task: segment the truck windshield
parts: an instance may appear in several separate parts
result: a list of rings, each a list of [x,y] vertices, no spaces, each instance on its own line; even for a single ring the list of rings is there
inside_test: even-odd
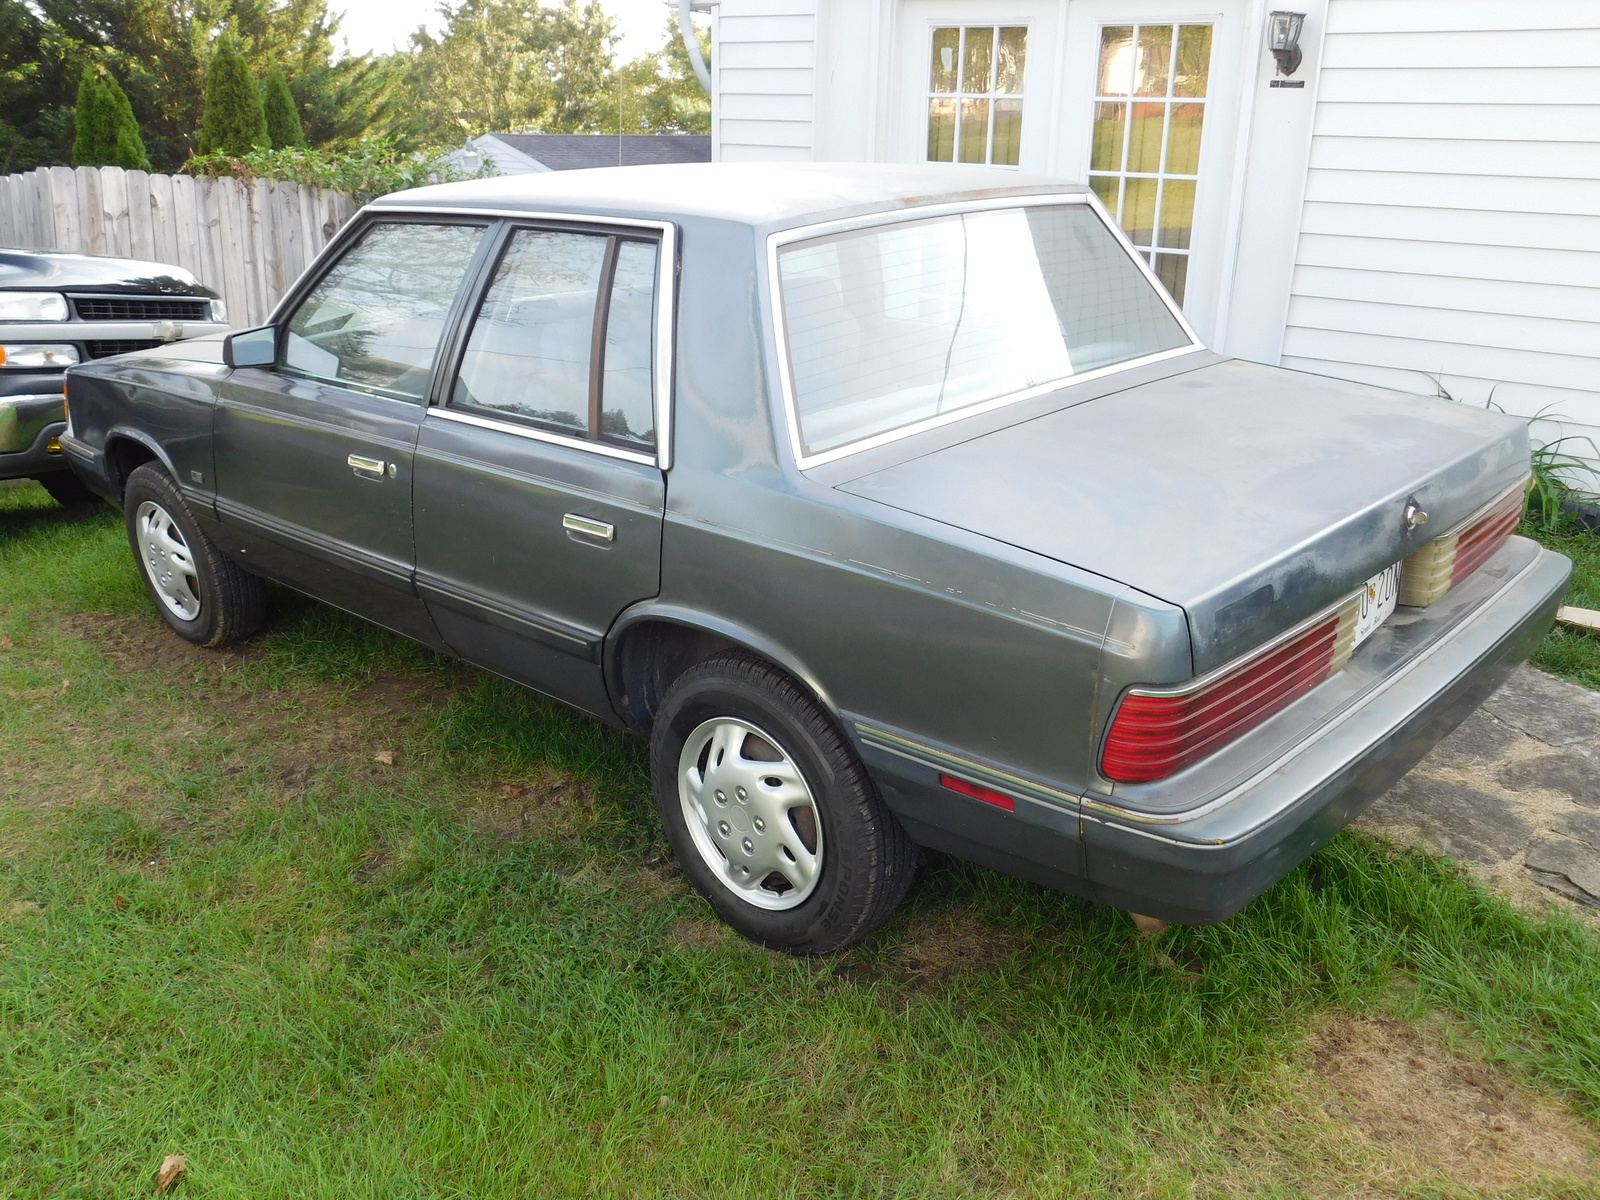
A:
[[[784,245],[778,259],[783,324],[803,455],[809,457],[1080,374],[1191,345],[1191,339],[1149,280],[1088,204],[1072,204],[980,211],[876,227]]]

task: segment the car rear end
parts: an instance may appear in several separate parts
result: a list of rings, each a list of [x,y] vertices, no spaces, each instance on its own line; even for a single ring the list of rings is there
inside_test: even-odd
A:
[[[1526,424],[1502,414],[1209,355],[1092,201],[1063,197],[992,199],[967,210],[774,235],[770,257],[784,405],[798,468],[851,497],[989,540],[997,563],[1017,551],[1092,575],[1111,598],[1093,693],[1055,708],[1059,738],[1021,733],[1051,698],[1012,678],[1015,733],[957,741],[962,731],[922,729],[907,703],[851,718],[888,801],[920,841],[1139,913],[1193,924],[1224,919],[1285,874],[1412,766],[1525,660],[1551,623],[1571,570],[1568,561],[1516,536],[1530,461]],[[901,568],[953,596],[980,594],[983,564],[947,578]],[[994,638],[1016,640],[1007,623],[1046,622],[1044,606],[994,614]],[[958,692],[1004,695],[1006,679],[954,680]]]

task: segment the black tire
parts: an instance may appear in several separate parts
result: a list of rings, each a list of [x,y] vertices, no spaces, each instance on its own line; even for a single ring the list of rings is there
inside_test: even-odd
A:
[[[131,473],[124,494],[125,520],[130,544],[147,588],[160,614],[178,635],[200,646],[217,647],[242,640],[258,632],[264,622],[265,583],[227,559],[201,530],[172,479],[158,463],[146,463]],[[186,552],[184,568],[174,571],[159,545],[146,546],[141,537],[141,522],[148,516],[160,522],[162,532]],[[176,601],[166,596],[152,571],[161,571],[169,589],[182,593]],[[187,598],[194,601],[192,614],[177,610]]]
[[[669,841],[686,875],[726,923],[749,938],[774,949],[800,955],[826,954],[859,941],[885,920],[905,897],[915,873],[917,848],[883,802],[858,756],[825,710],[790,677],[766,663],[741,653],[702,662],[678,678],[667,692],[654,721],[651,740],[651,768],[657,802]],[[820,833],[804,820],[821,857],[810,891],[791,908],[773,911],[745,897],[767,893],[738,889],[727,880],[739,851],[725,852],[711,842],[714,820],[701,822],[710,851],[697,844],[686,809],[695,806],[680,793],[680,762],[691,737],[704,738],[708,723],[723,720],[752,727],[759,736],[742,752],[759,759],[771,750],[795,768],[809,791]],[[690,760],[703,788],[709,786],[709,742],[701,758]],[[766,877],[782,889],[787,883],[775,873]],[[797,836],[807,835],[788,817]]]
[[[68,470],[54,472],[37,478],[37,482],[46,490],[57,503],[66,508],[83,508],[100,503],[101,498],[84,484],[75,474]]]

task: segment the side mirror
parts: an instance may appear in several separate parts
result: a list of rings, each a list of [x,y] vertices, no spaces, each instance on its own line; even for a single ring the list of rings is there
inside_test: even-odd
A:
[[[225,364],[231,368],[248,367],[270,367],[275,365],[277,357],[277,332],[274,326],[231,333],[223,341],[223,355]]]

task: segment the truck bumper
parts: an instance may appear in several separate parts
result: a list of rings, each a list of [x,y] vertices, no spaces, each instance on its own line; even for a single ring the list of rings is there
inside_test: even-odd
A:
[[[1340,675],[1272,720],[1281,726],[1314,711],[1313,724],[1285,749],[1238,771],[1251,754],[1251,736],[1190,771],[1181,785],[1206,798],[1192,806],[1144,807],[1090,792],[1075,797],[1036,781],[1009,779],[993,765],[974,763],[867,724],[854,721],[862,751],[886,801],[920,843],[1122,909],[1181,923],[1202,924],[1225,920],[1286,875],[1387,790],[1497,689],[1515,667],[1526,661],[1552,624],[1570,576],[1569,560],[1516,538],[1492,562],[1429,610],[1411,610],[1379,631]],[[1004,794],[1016,807],[1007,812],[940,786],[944,772]]]
[[[52,377],[31,377],[26,381],[38,389],[0,396],[0,479],[30,478],[67,469],[68,465],[55,440],[66,429],[59,375],[55,375],[55,390],[45,390]]]

